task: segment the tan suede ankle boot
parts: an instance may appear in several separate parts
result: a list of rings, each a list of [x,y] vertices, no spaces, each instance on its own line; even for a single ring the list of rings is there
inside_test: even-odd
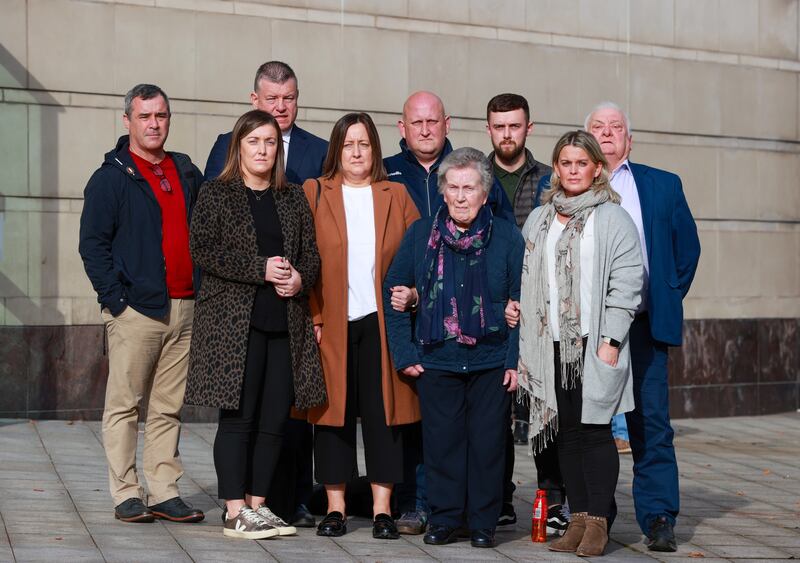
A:
[[[581,557],[594,556],[602,556],[608,542],[607,525],[607,519],[603,517],[588,515],[585,518],[585,531],[582,540],[576,550],[576,554]]]
[[[586,512],[572,513],[570,522],[565,535],[554,541],[548,546],[549,550],[557,552],[575,552],[583,538],[585,530],[585,520],[587,516]]]

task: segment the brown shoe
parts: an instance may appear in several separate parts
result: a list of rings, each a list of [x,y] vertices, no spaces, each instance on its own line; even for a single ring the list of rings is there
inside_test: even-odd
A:
[[[602,517],[587,515],[585,519],[585,532],[582,540],[576,551],[576,555],[583,557],[592,556],[602,556],[608,542],[607,523],[607,519]]]
[[[617,450],[619,454],[628,454],[632,453],[632,448],[631,450],[630,442],[621,438],[615,438],[615,443]]]
[[[587,512],[572,513],[570,522],[565,534],[560,538],[552,542],[548,547],[549,550],[557,552],[575,552],[583,539],[586,527],[586,522]]]

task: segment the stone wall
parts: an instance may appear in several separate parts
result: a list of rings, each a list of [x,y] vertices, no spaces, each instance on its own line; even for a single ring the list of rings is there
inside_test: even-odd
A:
[[[341,113],[359,108],[370,112],[378,123],[385,155],[397,151],[396,121],[404,99],[413,89],[430,89],[440,93],[453,120],[452,144],[491,148],[485,130],[485,104],[492,95],[506,90],[521,93],[531,101],[536,128],[529,144],[540,160],[547,160],[555,140],[563,131],[580,126],[591,105],[609,98],[630,110],[634,133],[633,160],[679,172],[699,227],[703,252],[697,277],[686,302],[687,346],[672,359],[685,365],[673,379],[676,415],[742,414],[766,402],[767,392],[754,395],[768,358],[745,381],[729,377],[722,335],[734,334],[748,342],[795,342],[800,309],[800,132],[798,0],[395,0],[232,1],[228,0],[3,0],[0,21],[0,276],[0,366],[13,366],[14,341],[26,348],[28,369],[61,366],[57,350],[76,355],[74,368],[92,390],[78,393],[75,381],[59,371],[46,376],[47,386],[91,400],[76,409],[95,408],[104,361],[97,354],[99,311],[76,250],[83,186],[121,132],[122,95],[136,82],[157,82],[171,96],[174,115],[168,147],[188,153],[202,167],[216,135],[227,130],[246,108],[254,70],[262,62],[275,58],[289,62],[300,76],[300,124],[325,138]],[[785,361],[767,369],[795,390],[781,396],[783,408],[798,407],[798,362]],[[17,412],[18,402],[6,408],[9,371],[0,371],[0,412]],[[731,399],[687,400],[701,393],[727,393]],[[51,411],[52,404],[29,402],[24,412]]]

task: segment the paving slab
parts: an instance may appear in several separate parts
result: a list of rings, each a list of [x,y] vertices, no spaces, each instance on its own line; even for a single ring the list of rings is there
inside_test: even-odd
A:
[[[317,537],[312,529],[301,529],[296,537],[256,541],[231,540],[222,535],[213,458],[214,424],[186,424],[182,430],[181,453],[186,474],[179,484],[184,498],[208,514],[204,523],[188,525],[170,523],[128,524],[116,521],[107,488],[107,471],[98,422],[0,420],[0,561],[228,562],[267,561],[580,561],[574,554],[557,554],[529,541],[531,504],[536,488],[536,470],[525,447],[517,447],[514,481],[517,485],[514,502],[520,522],[498,532],[496,549],[472,549],[467,539],[448,546],[425,546],[420,536],[403,536],[397,541],[373,541],[369,519],[351,518],[346,536],[334,539]],[[800,558],[800,413],[767,416],[674,421],[681,482],[682,510],[676,531],[680,546],[675,554],[648,552],[633,513],[631,493],[631,456],[621,457],[617,502],[620,510],[604,560],[608,563],[631,561],[767,561]],[[363,470],[363,449],[357,453]]]

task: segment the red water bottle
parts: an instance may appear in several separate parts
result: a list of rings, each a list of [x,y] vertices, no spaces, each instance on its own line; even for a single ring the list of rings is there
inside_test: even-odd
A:
[[[532,542],[546,542],[546,533],[548,508],[547,504],[546,491],[538,488],[535,500],[533,505],[531,537]]]

